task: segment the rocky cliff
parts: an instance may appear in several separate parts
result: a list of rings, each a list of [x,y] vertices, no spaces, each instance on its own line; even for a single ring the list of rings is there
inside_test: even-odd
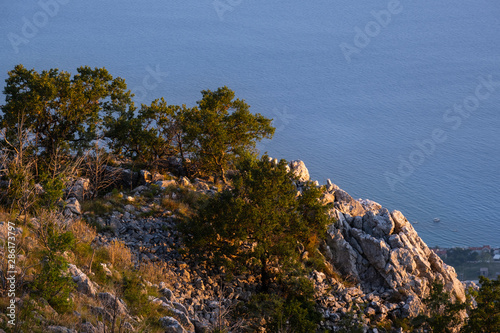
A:
[[[362,325],[364,332],[378,332],[375,326],[383,321],[414,317],[422,310],[422,299],[427,296],[433,281],[440,281],[457,299],[464,300],[464,290],[453,268],[446,265],[423,242],[408,220],[398,211],[390,212],[371,200],[354,200],[350,195],[328,180],[325,186],[322,201],[330,207],[330,214],[337,221],[329,226],[326,238],[321,246],[324,257],[339,274],[328,275],[315,271],[308,277],[314,282],[318,309],[324,317],[320,328],[335,331],[347,319],[356,321]],[[158,211],[160,200],[177,201],[179,193],[171,188],[210,195],[218,191],[214,184],[198,179],[191,181],[184,177],[169,179],[144,171],[134,175],[122,176],[123,180],[132,180],[123,187],[134,189],[123,196],[121,203],[114,202],[110,212],[99,216],[82,214],[79,201],[83,200],[87,182],[83,179],[77,180],[69,190],[69,197],[64,213],[69,220],[77,220],[82,216],[90,222],[107,227],[107,231],[97,235],[93,242],[97,246],[106,247],[116,240],[123,242],[130,250],[138,265],[151,262],[165,279],[156,283],[144,280],[144,285],[157,290],[159,297],[150,296],[150,302],[169,310],[169,315],[160,319],[159,323],[166,332],[208,332],[227,318],[220,318],[238,303],[247,301],[256,291],[255,277],[247,275],[235,276],[231,282],[225,282],[208,267],[201,266],[195,262],[186,262],[179,251],[183,243],[176,227],[178,221],[175,212],[167,211],[151,217],[151,212]],[[130,316],[127,305],[105,288],[93,282],[92,273],[71,264],[69,272],[78,286],[78,292],[89,300],[91,314],[101,318],[112,317],[112,309],[118,304],[118,311],[127,324],[127,331],[135,332],[139,320]],[[70,328],[51,326],[48,330],[55,332],[103,332],[107,323],[103,320],[96,325],[85,321]],[[308,170],[302,161],[293,161],[289,164],[291,172],[298,176],[298,191],[310,179]],[[109,263],[100,263],[106,275],[113,276],[117,274]],[[395,332],[403,331],[392,326]]]
[[[357,285],[364,295],[356,295],[368,305],[366,313],[378,314],[378,320],[386,316],[407,318],[416,316],[423,308],[422,301],[429,293],[432,283],[436,281],[442,283],[447,291],[461,301],[465,300],[464,288],[453,267],[446,265],[424,242],[401,212],[397,210],[390,212],[379,204],[370,200],[354,199],[328,179],[322,201],[331,207],[330,212],[337,222],[329,226],[326,239],[323,245],[323,252],[328,261],[348,280]],[[302,162],[291,162],[292,169],[304,181],[309,180],[309,174]]]

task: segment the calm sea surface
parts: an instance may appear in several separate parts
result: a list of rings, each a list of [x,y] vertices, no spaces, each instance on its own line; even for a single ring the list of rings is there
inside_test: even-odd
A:
[[[369,198],[391,209],[401,210],[415,226],[421,237],[431,246],[500,245],[500,2],[495,0],[351,1],[246,0],[186,1],[156,0],[141,1],[121,0],[96,1],[42,0],[38,1],[3,1],[0,5],[0,81],[18,63],[37,70],[57,68],[73,72],[81,65],[105,67],[115,76],[122,76],[137,96],[136,101],[146,103],[163,95],[169,103],[194,105],[202,90],[227,85],[252,106],[252,111],[274,118],[277,131],[274,139],[259,145],[273,157],[304,160],[313,178],[323,183],[329,178],[356,198]]]

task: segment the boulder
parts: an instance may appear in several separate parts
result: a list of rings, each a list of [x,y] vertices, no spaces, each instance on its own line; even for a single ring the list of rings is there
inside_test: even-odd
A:
[[[330,179],[327,179],[326,190],[331,193],[332,193],[337,190],[339,189],[339,188],[336,184],[332,183]]]
[[[289,165],[290,165],[291,172],[296,176],[297,176],[299,181],[304,182],[310,181],[310,177],[308,169],[306,167],[304,162],[300,160],[294,160],[296,161],[291,161]]]
[[[152,179],[153,179],[152,175],[149,171],[145,170],[141,170],[138,175],[138,181],[139,185],[145,185],[151,183]]]
[[[174,180],[162,180],[164,181],[159,181],[155,182],[155,185],[157,185],[163,190],[169,187],[170,186],[177,186],[177,182]]]
[[[380,204],[374,201],[367,199],[359,199],[356,201],[360,202],[360,203],[365,211],[372,211],[375,213],[377,213],[382,207]]]
[[[107,166],[105,170],[106,174],[106,177],[115,180],[113,185],[129,190],[133,189],[138,184],[139,174],[128,169]]]
[[[343,213],[349,214],[351,216],[359,216],[364,214],[365,210],[361,204],[357,201],[352,198],[349,194],[341,189],[339,189],[334,192],[335,198],[335,208],[336,208]]]
[[[195,328],[194,326],[186,314],[182,311],[175,308],[171,308],[170,310],[172,317],[176,319],[182,326],[184,328],[188,331],[190,332],[194,332]]]
[[[159,319],[161,326],[165,329],[165,333],[187,333],[186,331],[177,320],[171,317],[167,316]]]
[[[100,299],[102,304],[109,310],[113,310],[113,312],[116,306],[117,314],[120,315],[127,315],[128,317],[128,311],[126,306],[123,301],[118,298],[114,295],[110,293],[106,292],[107,293],[100,293],[98,294],[98,298]]]
[[[77,290],[89,296],[95,296],[97,292],[98,286],[88,278],[88,276],[84,273],[76,266],[72,264],[68,264],[68,270],[72,277],[74,282],[77,284]]]
[[[79,332],[82,333],[99,333],[103,332],[104,325],[101,323],[100,327],[95,327],[92,323],[88,322],[86,322],[79,325]]]
[[[400,211],[399,211],[396,210],[391,213],[391,216],[394,222],[395,226],[395,231],[396,233],[400,233],[403,229],[404,228],[410,226],[410,224]]]
[[[76,198],[72,197],[65,201],[65,204],[63,214],[64,216],[69,217],[80,216],[82,212],[81,211],[81,206],[79,202]]]
[[[68,198],[72,197],[77,199],[78,201],[83,202],[84,199],[86,195],[90,193],[90,180],[87,178],[79,178],[75,180],[66,188],[66,193]]]
[[[409,296],[402,308],[402,317],[405,318],[413,318],[417,316],[422,308],[422,301],[417,297],[413,296]]]
[[[170,301],[173,301],[173,293],[170,289],[166,288],[164,288],[160,290],[160,293],[164,296]]]
[[[323,194],[321,198],[322,203],[326,205],[327,204],[332,203],[335,201],[335,197],[334,194],[326,192],[326,193]]]
[[[132,191],[134,195],[139,195],[146,191],[148,191],[149,187],[145,185],[141,185],[137,187]]]
[[[197,190],[202,191],[209,191],[210,189],[209,185],[203,180],[198,178],[196,178],[193,183],[195,186]]]
[[[391,235],[395,228],[395,224],[390,215],[388,211],[385,208],[378,211],[378,214],[376,214],[372,211],[368,211],[363,217],[363,231],[374,236],[379,238]]]
[[[191,184],[190,180],[186,177],[182,177],[181,179],[180,177],[179,184],[182,186],[186,187],[191,185]]]
[[[200,321],[201,320],[194,320],[192,321],[195,327],[195,332],[198,333],[207,333],[211,331],[209,325]]]
[[[351,232],[353,236],[360,245],[363,251],[365,257],[372,266],[378,271],[384,271],[387,262],[389,258],[390,249],[383,239],[379,239],[371,236],[365,233],[358,229],[352,229]]]
[[[342,234],[342,232],[333,225],[330,225],[328,229],[325,242],[326,244],[325,255],[333,265],[334,267],[338,268],[343,275],[351,277],[359,281],[359,275],[357,269],[357,264],[356,264],[359,253],[353,249],[353,247],[347,242]]]

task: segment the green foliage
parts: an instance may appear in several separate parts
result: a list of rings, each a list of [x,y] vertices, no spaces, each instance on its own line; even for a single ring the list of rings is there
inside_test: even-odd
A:
[[[436,333],[450,333],[461,324],[462,320],[460,316],[460,312],[465,309],[465,304],[458,301],[452,302],[450,294],[444,291],[444,285],[438,282],[434,282],[432,285],[430,295],[423,300],[427,308],[428,315],[426,314],[419,314],[411,323],[417,328],[421,327]]]
[[[26,128],[36,134],[35,153],[47,157],[54,156],[60,150],[65,151],[87,147],[90,142],[95,139],[97,130],[102,121],[99,113],[104,111],[111,113],[129,108],[133,109],[130,92],[127,92],[124,80],[112,77],[104,68],[81,67],[77,69],[78,73],[72,78],[70,73],[53,69],[39,73],[33,69],[29,70],[18,64],[9,74],[4,91],[7,103],[2,108],[3,114],[1,126],[17,130],[19,126],[19,115],[22,114]]]
[[[37,305],[35,301],[31,298],[27,297],[23,301],[22,307],[20,305],[18,319],[14,330],[11,325],[5,327],[7,332],[41,332],[40,326],[43,324],[43,320],[37,314]]]
[[[249,303],[242,306],[241,311],[250,316],[250,320],[254,325],[254,329],[260,328],[260,323],[265,322],[265,328],[270,332],[315,332],[318,325],[321,319],[321,315],[315,310],[314,293],[314,288],[312,282],[302,276],[298,278],[290,278],[285,281],[281,281],[283,287],[279,293],[261,293],[253,296]]]
[[[106,215],[112,212],[116,205],[116,202],[114,206],[109,200],[100,198],[99,198],[91,200],[87,200],[82,203],[82,211],[93,215],[102,216]]]
[[[467,249],[458,248],[454,248],[447,251],[447,255],[444,261],[446,263],[453,266],[457,266],[463,264],[468,261],[475,261],[479,259],[479,255],[477,252]]]
[[[117,117],[107,117],[105,122],[107,129],[106,136],[111,139],[111,146],[115,152],[121,156],[129,157],[143,164],[155,167],[161,160],[171,156],[184,156],[183,139],[180,122],[182,118],[182,114],[188,109],[184,106],[167,105],[166,101],[163,99],[153,101],[150,105],[142,105],[137,117],[132,110],[125,110]]]
[[[271,138],[275,129],[271,125],[271,120],[259,114],[250,113],[248,104],[243,100],[234,99],[235,93],[225,86],[214,91],[206,90],[202,91],[203,98],[198,102],[198,107],[186,110],[182,123],[182,128],[185,134],[185,143],[193,149],[194,155],[201,167],[207,174],[214,175],[226,182],[225,173],[228,168],[233,165],[237,159],[243,156],[248,156],[248,152],[255,148],[256,141],[265,138]]]
[[[121,158],[126,157],[142,165],[161,168],[168,157],[176,157],[182,160],[183,172],[190,174],[201,173],[221,179],[226,183],[226,171],[240,160],[254,154],[256,141],[272,137],[274,130],[270,120],[259,114],[252,114],[244,100],[236,99],[233,91],[224,86],[215,91],[205,90],[201,92],[203,96],[196,107],[168,105],[163,98],[155,100],[149,105],[145,105],[137,112],[123,78],[114,78],[103,68],[80,67],[72,78],[70,73],[56,69],[39,72],[19,65],[9,72],[4,91],[7,103],[2,107],[3,115],[0,119],[3,128],[11,129],[6,138],[15,146],[20,140],[19,133],[25,131],[35,134],[29,141],[29,149],[35,161],[36,177],[39,170],[47,170],[50,163],[62,164],[73,152],[83,153],[102,137],[108,139],[108,148]],[[197,170],[191,168],[196,164]]]
[[[500,279],[492,280],[484,277],[480,277],[480,287],[479,291],[474,293],[473,296],[477,304],[477,308],[470,309],[469,314],[469,319],[467,323],[463,328],[461,332],[466,333],[481,333],[500,332]]]
[[[255,149],[255,141],[272,137],[274,129],[271,125],[271,120],[266,118],[259,114],[254,115],[249,112],[249,106],[242,100],[234,99],[235,93],[225,86],[213,92],[209,90],[202,91],[203,96],[197,107],[189,108],[185,106],[169,105],[163,98],[152,102],[151,105],[142,105],[136,117],[134,110],[124,110],[116,116],[109,116],[105,118],[106,135],[111,141],[111,147],[118,156],[129,157],[140,163],[155,167],[160,166],[162,161],[171,156],[180,158],[183,162],[184,172],[188,172],[185,160],[194,159],[199,169],[195,172],[203,171],[207,175],[213,175],[226,182],[225,173],[239,158],[248,156]]]
[[[129,306],[130,309],[134,315],[146,315],[150,314],[153,310],[153,306],[151,302],[149,302],[147,293],[139,286],[142,284],[142,280],[138,274],[132,272],[124,275],[122,279],[121,284],[123,298]]]
[[[51,209],[55,209],[57,205],[61,200],[63,196],[65,187],[65,179],[64,175],[60,174],[51,177],[45,174],[41,176],[41,183],[43,190],[43,192],[39,198],[39,205],[46,208]]]
[[[224,191],[207,200],[206,204],[198,211],[196,216],[184,225],[184,235],[191,235],[186,238],[188,246],[196,253],[213,253],[227,265],[230,260],[239,263],[236,268],[246,267],[255,274],[260,275],[262,287],[266,290],[272,278],[271,269],[274,262],[282,272],[295,269],[300,255],[297,242],[305,243],[314,235],[323,236],[329,220],[324,206],[319,201],[320,191],[311,186],[305,188],[301,196],[297,197],[297,192],[292,175],[288,173],[286,161],[282,161],[276,165],[268,160],[268,156],[263,156],[261,160],[248,160],[243,164],[239,174],[233,181],[234,189]]]
[[[4,194],[3,198],[3,202],[12,209],[17,211],[21,214],[26,214],[29,209],[36,203],[36,194],[35,181],[33,175],[32,165],[28,164],[23,164],[19,158],[15,158],[12,160],[6,162],[6,177],[9,183],[9,185]]]
[[[144,318],[146,323],[153,328],[161,328],[159,322],[159,318],[172,315],[171,311],[160,305],[154,304],[147,299],[149,295],[146,288],[140,286],[143,286],[142,282],[143,280],[137,271],[130,271],[125,273],[122,279],[119,283],[119,287],[122,298],[126,303],[132,315]]]
[[[476,304],[467,309],[469,317],[465,324],[460,331],[463,333],[485,333],[500,332],[500,280],[491,280],[484,277],[480,277],[480,287],[479,291],[472,292],[472,298]],[[436,282],[432,287],[431,294],[424,301],[428,308],[429,315],[422,314],[415,318],[411,323],[417,328],[424,328],[431,332],[452,332],[462,323],[458,313],[466,308],[465,304],[458,302],[453,303],[450,299],[450,294],[443,291],[443,286]]]
[[[76,265],[79,267],[88,266],[92,257],[94,250],[91,245],[90,243],[84,243],[80,242],[76,244],[74,249],[74,253],[76,257]]]
[[[75,238],[71,232],[60,232],[54,220],[48,220],[44,226],[43,224],[37,232],[44,247],[41,253],[43,257],[42,266],[41,270],[33,281],[33,288],[36,294],[46,300],[57,312],[65,312],[71,310],[72,304],[69,298],[70,292],[74,290],[75,285],[71,277],[62,273],[68,268],[68,263],[63,254],[66,251],[74,248],[75,244]]]
[[[365,332],[362,324],[360,321],[361,318],[359,308],[349,312],[344,315],[340,321],[336,324],[338,328],[337,332],[342,333],[361,333]]]

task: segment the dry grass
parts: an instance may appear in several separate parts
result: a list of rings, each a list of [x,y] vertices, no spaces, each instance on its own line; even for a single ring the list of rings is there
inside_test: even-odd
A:
[[[122,269],[131,266],[132,262],[133,256],[130,250],[125,244],[124,242],[118,240],[114,240],[107,246],[109,253],[110,257],[110,261],[112,265]]]
[[[7,221],[12,219],[13,217],[11,212],[4,207],[2,206],[0,206],[0,221],[7,222]]]
[[[97,233],[95,227],[93,227],[89,226],[86,222],[80,219],[71,224],[70,228],[69,228],[77,240],[79,242],[86,243],[90,243],[94,240],[97,235]]]
[[[88,321],[96,325],[98,319],[94,314],[90,312],[90,307],[97,307],[101,306],[99,302],[96,298],[86,296],[80,293],[74,293],[73,301],[75,306],[74,310],[81,314],[81,322],[85,322]]]
[[[178,214],[185,215],[183,216],[188,215],[188,214],[190,210],[188,205],[182,202],[177,201],[170,198],[166,198],[162,199],[162,207],[167,210],[171,211]]]
[[[148,281],[154,284],[159,284],[160,282],[164,282],[170,287],[172,287],[169,282],[174,280],[175,276],[174,274],[170,272],[165,263],[161,262],[144,262],[140,264],[139,272],[141,276],[144,280]]]

